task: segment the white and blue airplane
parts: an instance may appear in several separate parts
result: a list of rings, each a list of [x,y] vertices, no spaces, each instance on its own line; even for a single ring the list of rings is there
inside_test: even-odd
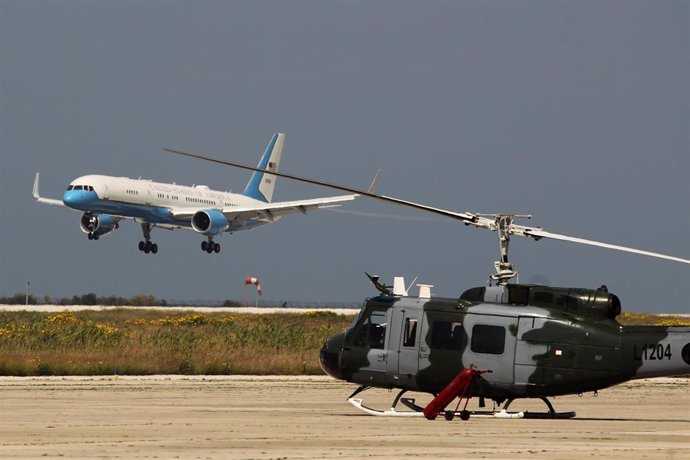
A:
[[[39,191],[39,173],[36,174],[33,190],[33,197],[41,203],[68,207],[83,212],[80,221],[80,227],[90,240],[97,240],[119,228],[119,221],[130,218],[141,225],[144,240],[139,242],[139,251],[156,254],[159,246],[151,241],[151,230],[155,227],[167,229],[191,229],[207,238],[201,244],[201,249],[207,253],[220,252],[220,244],[214,241],[215,237],[225,232],[231,233],[273,223],[284,215],[296,212],[306,214],[309,210],[337,206],[335,203],[353,200],[357,194],[294,201],[272,202],[276,176],[261,171],[253,173],[242,194],[216,191],[204,185],[190,187],[175,184],[101,175],[86,175],[73,180],[63,194],[62,200],[41,197]],[[285,137],[284,133],[275,133],[260,160],[258,169],[277,172],[279,165]]]

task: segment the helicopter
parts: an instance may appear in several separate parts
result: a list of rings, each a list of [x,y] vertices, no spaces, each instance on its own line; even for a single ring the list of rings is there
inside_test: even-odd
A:
[[[320,350],[320,365],[331,377],[360,385],[346,400],[367,414],[383,416],[423,416],[431,420],[442,414],[448,421],[457,416],[466,421],[471,416],[521,418],[572,418],[576,412],[557,412],[548,398],[557,396],[593,392],[634,379],[690,374],[690,327],[640,326],[623,326],[615,319],[622,311],[621,300],[604,285],[596,289],[561,287],[510,282],[519,275],[508,255],[511,236],[527,237],[535,240],[552,239],[594,246],[689,264],[689,259],[550,232],[542,228],[515,224],[516,219],[533,217],[529,215],[456,212],[375,193],[373,184],[367,191],[284,173],[271,173],[278,176],[335,189],[459,220],[465,225],[498,233],[499,255],[487,285],[467,289],[457,298],[432,297],[428,285],[422,285],[419,296],[408,296],[406,290],[391,289],[374,276],[367,275],[380,294],[366,299],[357,317],[346,331],[329,338]],[[357,395],[370,388],[399,389],[389,411],[367,407]],[[513,400],[536,397],[546,404],[548,412],[507,412]],[[262,171],[254,167],[171,149],[163,149],[168,152],[248,170]],[[401,397],[408,391],[430,393],[435,397],[423,408],[414,399]],[[479,398],[479,408],[486,407],[486,399],[494,402],[494,410],[469,413],[466,402],[473,397]],[[455,409],[444,410],[456,396],[460,399]],[[400,401],[408,410],[396,410]],[[465,407],[457,411],[464,398]]]

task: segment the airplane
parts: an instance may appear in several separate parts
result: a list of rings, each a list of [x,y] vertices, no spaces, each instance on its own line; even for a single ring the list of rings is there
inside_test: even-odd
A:
[[[252,229],[262,225],[273,223],[285,215],[297,212],[304,214],[311,210],[335,206],[339,203],[355,199],[356,194],[292,201],[272,202],[277,177],[273,173],[278,171],[285,138],[285,133],[274,133],[258,164],[261,171],[254,171],[242,194],[216,191],[205,185],[184,186],[173,183],[161,183],[148,180],[100,175],[87,175],[76,178],[68,186],[61,200],[42,197],[39,192],[39,172],[35,176],[33,195],[37,202],[59,206],[65,206],[83,213],[80,219],[80,229],[87,235],[89,240],[96,240],[118,229],[121,219],[132,219],[141,225],[144,239],[138,243],[139,250],[147,254],[158,252],[158,244],[151,242],[151,230],[155,228],[192,230],[206,237],[201,244],[201,250],[210,253],[220,253],[221,245],[213,240],[220,234]]]
[[[402,281],[392,290],[375,276],[367,275],[381,295],[366,299],[357,317],[346,331],[327,339],[320,351],[321,368],[331,377],[360,385],[348,398],[348,402],[367,414],[382,416],[422,416],[431,420],[440,415],[451,421],[456,415],[464,421],[473,416],[508,418],[573,418],[576,412],[556,412],[548,397],[593,392],[634,379],[690,374],[690,326],[623,326],[615,319],[622,311],[621,300],[604,285],[595,289],[510,283],[519,274],[508,258],[510,236],[523,236],[535,240],[550,239],[588,245],[689,264],[689,259],[549,232],[542,228],[514,224],[515,219],[532,217],[512,214],[483,214],[448,210],[326,182],[279,172],[281,177],[331,188],[455,219],[467,226],[497,232],[500,260],[496,261],[488,285],[466,289],[459,297],[447,298],[432,297],[428,285],[420,285],[419,296],[409,296]],[[399,389],[389,410],[378,410],[364,405],[362,399],[354,396],[370,388]],[[511,402],[521,398],[538,398],[546,404],[549,412],[507,412]],[[257,172],[253,167],[181,151],[164,149],[168,152]],[[435,397],[423,407],[410,398],[401,398],[406,391],[430,393]],[[494,410],[471,412],[466,409],[470,397],[479,397],[479,408],[485,407],[486,399],[494,401]],[[454,409],[445,409],[458,396],[459,400]],[[397,402],[402,402],[409,410],[396,410]]]

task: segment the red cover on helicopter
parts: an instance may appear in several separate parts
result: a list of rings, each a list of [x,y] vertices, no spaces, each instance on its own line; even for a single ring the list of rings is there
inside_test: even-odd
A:
[[[460,371],[456,376],[433,400],[429,402],[423,410],[424,416],[429,420],[434,420],[439,413],[459,394],[461,400],[464,398],[475,376],[480,375],[488,371],[480,371],[473,367]]]

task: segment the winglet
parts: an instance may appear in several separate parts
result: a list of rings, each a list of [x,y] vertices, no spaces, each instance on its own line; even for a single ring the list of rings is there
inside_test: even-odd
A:
[[[40,199],[39,188],[39,173],[37,172],[35,176],[35,179],[33,187],[33,195],[36,200]]]
[[[36,200],[36,201],[41,203],[59,206],[65,206],[63,202],[60,200],[45,198],[41,197],[39,191],[39,174],[37,171],[35,178],[33,186],[33,196]]]

